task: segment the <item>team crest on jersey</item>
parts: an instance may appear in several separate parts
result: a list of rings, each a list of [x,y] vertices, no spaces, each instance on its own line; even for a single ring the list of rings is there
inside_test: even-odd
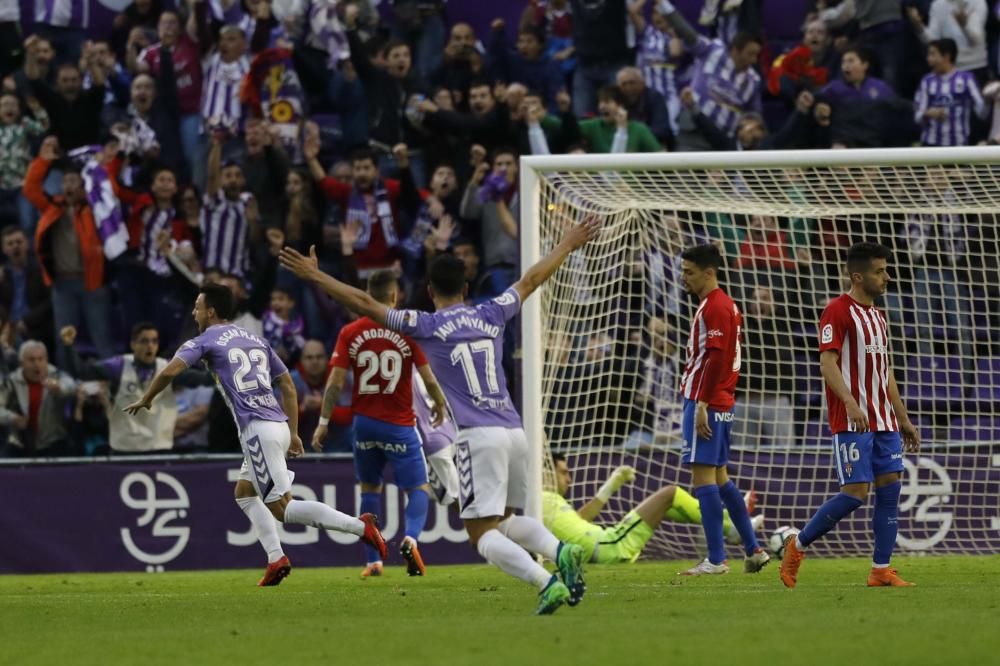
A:
[[[515,297],[509,292],[505,292],[494,299],[495,303],[501,306],[513,305],[516,301]]]
[[[847,463],[844,465],[846,476],[848,477],[852,476],[853,470],[853,466],[851,463]]]
[[[828,324],[823,327],[821,337],[821,342],[824,344],[831,343],[833,340],[833,333],[832,324]]]

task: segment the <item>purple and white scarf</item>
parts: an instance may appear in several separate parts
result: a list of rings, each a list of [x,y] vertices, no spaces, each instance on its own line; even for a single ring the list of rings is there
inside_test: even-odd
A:
[[[129,235],[119,201],[115,194],[106,169],[95,157],[103,150],[101,146],[92,145],[79,148],[70,152],[69,157],[75,161],[83,163],[81,174],[87,199],[91,207],[95,224],[103,245],[104,253],[108,260],[114,260],[125,252],[128,247]]]
[[[350,57],[350,49],[344,28],[337,15],[337,7],[340,0],[310,0],[307,11],[306,44],[324,51],[328,54],[328,66],[336,67],[340,61]]]
[[[354,246],[356,250],[364,250],[369,246],[373,224],[368,208],[365,196],[356,187],[352,189],[348,203],[346,222],[360,221],[361,229],[357,240]],[[392,209],[384,182],[379,178],[374,184],[373,193],[375,200],[376,216],[380,222],[387,249],[396,247],[399,243],[394,224]]]
[[[414,259],[420,259],[425,253],[424,242],[434,228],[435,221],[431,216],[429,212],[429,207],[426,203],[422,203],[418,210],[414,224],[410,234],[407,238],[402,241],[401,246],[402,250],[409,256]]]

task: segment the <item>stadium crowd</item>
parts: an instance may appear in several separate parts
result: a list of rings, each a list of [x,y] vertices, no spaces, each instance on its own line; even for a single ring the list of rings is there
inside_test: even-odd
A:
[[[5,368],[0,391],[0,453],[10,457],[240,450],[232,420],[206,372],[183,374],[147,418],[135,422],[121,414],[156,370],[195,330],[189,311],[199,285],[213,281],[229,286],[240,302],[239,324],[267,339],[293,371],[300,402],[300,435],[308,442],[318,420],[332,342],[352,315],[277,265],[280,247],[316,248],[322,269],[357,285],[378,268],[398,270],[408,306],[431,310],[423,275],[429,258],[450,252],[464,261],[472,303],[498,296],[518,275],[518,156],[529,154],[969,145],[1000,142],[1000,3],[981,0],[842,0],[789,2],[804,18],[799,41],[767,39],[763,0],[598,0],[530,0],[515,26],[497,17],[485,30],[448,19],[450,0],[139,0],[129,4],[104,31],[88,22],[90,0],[36,0],[32,28],[16,2],[0,7],[0,344]],[[637,256],[622,280],[662,286],[653,307],[622,306],[637,315],[623,340],[553,341],[552,353],[581,358],[561,380],[571,386],[606,378],[600,366],[626,357],[632,396],[608,439],[640,447],[674,420],[675,358],[686,305],[674,269],[683,244],[700,239],[719,243],[738,282],[758,343],[783,350],[749,390],[751,408],[778,415],[765,437],[789,440],[793,391],[778,378],[793,376],[798,331],[768,320],[815,322],[819,299],[778,297],[777,291],[829,295],[838,291],[837,253],[864,231],[832,221],[708,215],[660,220],[671,232],[654,256]],[[960,330],[972,320],[968,255],[997,258],[997,241],[973,225],[927,217],[892,221],[917,269],[902,278],[920,287],[923,317],[940,310],[947,330]],[[332,416],[327,451],[351,451],[350,384]],[[946,172],[927,196],[949,196]]]

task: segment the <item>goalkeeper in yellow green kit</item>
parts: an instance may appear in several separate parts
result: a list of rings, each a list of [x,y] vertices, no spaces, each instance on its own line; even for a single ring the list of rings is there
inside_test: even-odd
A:
[[[663,519],[678,523],[701,524],[701,515],[698,500],[676,485],[668,485],[650,495],[614,526],[604,527],[594,523],[606,503],[621,487],[635,478],[635,470],[627,466],[617,467],[591,500],[577,510],[564,497],[570,486],[570,472],[563,454],[552,453],[556,482],[556,492],[548,490],[543,492],[543,523],[561,541],[582,546],[589,561],[599,563],[635,562]],[[739,534],[725,514],[722,528],[728,541],[735,538],[731,543],[739,543]],[[748,513],[752,513],[755,503],[754,490],[745,495]],[[763,513],[751,518],[755,531],[763,525]]]

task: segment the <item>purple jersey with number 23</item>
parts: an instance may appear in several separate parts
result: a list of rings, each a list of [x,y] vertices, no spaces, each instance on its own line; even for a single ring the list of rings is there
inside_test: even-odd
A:
[[[190,368],[201,360],[214,377],[241,433],[252,420],[283,422],[288,420],[276,398],[272,386],[272,379],[287,373],[287,368],[266,342],[259,337],[234,324],[218,324],[208,328],[199,336],[183,344],[174,357],[183,360]]]
[[[458,305],[431,313],[408,310],[388,310],[386,326],[410,336],[419,341],[435,375],[442,387],[459,428],[490,427],[521,428],[523,423],[509,396],[502,367],[504,330],[506,323],[518,313],[521,305],[519,294],[512,287],[497,297],[473,307]]]

